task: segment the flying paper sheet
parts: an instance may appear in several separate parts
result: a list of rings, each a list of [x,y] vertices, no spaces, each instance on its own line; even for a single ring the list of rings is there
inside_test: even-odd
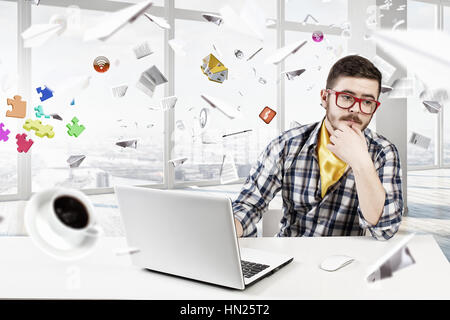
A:
[[[171,47],[175,54],[179,55],[180,56],[186,56],[187,54],[184,48],[186,47],[186,42],[182,40],[178,39],[172,39],[168,41],[169,46]]]
[[[152,49],[150,47],[149,43],[146,41],[137,46],[133,48],[133,50],[137,59],[140,59],[149,55],[153,53]]]
[[[382,74],[382,79],[384,83],[388,83],[390,79],[396,70],[396,68],[385,60],[379,56],[376,56],[372,58],[372,62],[379,70]]]
[[[157,67],[153,65],[153,66],[148,69],[142,73],[136,86],[145,93],[151,97],[152,97],[155,90],[156,86],[167,82],[167,80],[163,74],[161,73]]]
[[[263,47],[260,48],[251,55],[250,55],[248,59],[247,57],[247,61],[251,60],[253,57],[263,49]]]
[[[149,8],[151,7],[153,1],[144,1],[107,15],[105,18],[102,18],[100,23],[93,27],[86,30],[84,36],[84,41],[88,41],[96,39],[106,40],[115,33],[127,24],[133,22]]]
[[[291,129],[296,127],[300,127],[302,125],[298,122],[293,120],[293,121],[290,122],[289,128]]]
[[[80,165],[86,157],[85,155],[72,155],[74,156],[70,156],[67,160],[67,162],[70,166],[70,168],[75,168],[80,166]]]
[[[230,153],[226,153],[228,154],[223,155],[223,159],[221,168],[220,173],[220,183],[223,184],[232,182],[238,180],[239,178],[234,159],[233,155]]]
[[[63,26],[60,24],[52,23],[54,24],[36,24],[31,26],[23,32],[21,35],[24,40],[24,47],[26,48],[37,47],[42,45],[50,39],[58,34],[62,30]]]
[[[119,98],[125,96],[126,92],[127,92],[128,86],[126,85],[122,85],[120,86],[114,87],[112,88],[112,92],[114,97]]]
[[[177,97],[175,96],[172,96],[168,97],[162,98],[160,102],[162,110],[166,111],[174,107],[177,101]]]
[[[390,86],[386,85],[382,85],[381,88],[381,93],[387,93],[393,90],[394,89]]]
[[[439,112],[442,108],[441,104],[439,102],[435,101],[422,101],[423,104],[430,113],[439,113]]]
[[[450,35],[444,32],[419,30],[409,31],[378,31],[373,33],[372,37],[380,47],[410,71],[414,72],[419,78],[429,86],[440,87],[444,84],[448,84],[448,75],[450,72]]]
[[[171,29],[170,23],[169,25],[166,20],[162,18],[154,16],[150,14],[146,13],[143,14],[148,18],[148,19],[154,23],[159,27],[163,29]]]
[[[264,13],[258,5],[253,1],[247,0],[244,4],[241,11],[240,16],[228,5],[226,5],[219,10],[225,27],[233,30],[240,33],[263,40],[266,21]]]
[[[289,55],[294,54],[302,47],[308,42],[305,40],[301,40],[290,44],[277,50],[265,60],[265,64],[271,64],[269,63],[277,64],[286,59]]]
[[[391,244],[391,248],[372,265],[368,268],[366,281],[373,282],[381,280],[387,278],[392,277],[394,273],[402,269],[411,265],[415,264],[415,260],[412,255],[407,245],[409,241],[413,238],[414,234],[410,234]]]
[[[240,112],[239,112],[234,108],[232,107],[227,103],[215,97],[203,95],[200,96],[212,107],[220,111],[226,116],[230,119],[240,118],[241,116]]]
[[[129,140],[124,140],[116,142],[116,145],[125,148],[132,148],[136,149],[137,147],[137,139],[131,139]]]
[[[413,132],[409,140],[409,143],[415,145],[424,149],[428,149],[429,146],[431,142],[431,139],[429,138],[414,132]]]

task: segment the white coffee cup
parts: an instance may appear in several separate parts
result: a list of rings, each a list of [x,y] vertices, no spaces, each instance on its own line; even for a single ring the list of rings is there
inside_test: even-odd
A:
[[[75,258],[85,254],[92,249],[101,232],[95,218],[94,209],[88,197],[80,191],[74,189],[58,188],[53,188],[35,194],[29,201],[25,210],[25,224],[30,235],[38,246],[49,254],[62,258]]]

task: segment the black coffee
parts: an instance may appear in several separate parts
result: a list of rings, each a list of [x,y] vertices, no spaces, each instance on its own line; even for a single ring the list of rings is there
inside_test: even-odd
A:
[[[75,198],[67,196],[62,196],[55,199],[54,204],[54,210],[57,216],[61,222],[68,226],[76,229],[80,229],[86,227],[88,223],[88,215],[87,210],[81,202]]]

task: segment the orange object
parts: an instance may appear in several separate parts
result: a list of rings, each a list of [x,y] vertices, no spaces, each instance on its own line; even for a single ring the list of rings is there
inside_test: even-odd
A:
[[[276,115],[276,111],[273,110],[267,106],[266,106],[259,115],[260,118],[267,124],[269,124],[275,116]]]
[[[22,97],[18,95],[14,95],[14,99],[7,99],[7,105],[8,105],[12,106],[12,110],[7,110],[6,112],[6,116],[8,117],[23,118],[26,116],[26,101],[21,101]]]
[[[107,57],[101,56],[99,56],[94,59],[93,66],[96,71],[100,73],[104,73],[104,72],[108,71],[108,70],[110,66],[110,62]]]

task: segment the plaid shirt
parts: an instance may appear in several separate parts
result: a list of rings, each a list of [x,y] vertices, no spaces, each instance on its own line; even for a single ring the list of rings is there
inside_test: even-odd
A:
[[[399,155],[396,147],[385,138],[366,128],[364,132],[369,152],[381,182],[386,192],[383,212],[377,224],[373,226],[365,220],[360,209],[353,171],[348,167],[341,179],[329,188],[324,198],[321,197],[320,175],[316,147],[322,121],[288,130],[273,140],[261,154],[243,186],[239,195],[233,203],[234,216],[243,224],[243,236],[256,236],[256,224],[277,192],[281,190],[283,202],[283,216],[280,222],[281,229],[276,236],[343,236],[364,235],[367,229],[375,239],[390,239],[397,231],[401,221],[403,206],[401,172]]]

